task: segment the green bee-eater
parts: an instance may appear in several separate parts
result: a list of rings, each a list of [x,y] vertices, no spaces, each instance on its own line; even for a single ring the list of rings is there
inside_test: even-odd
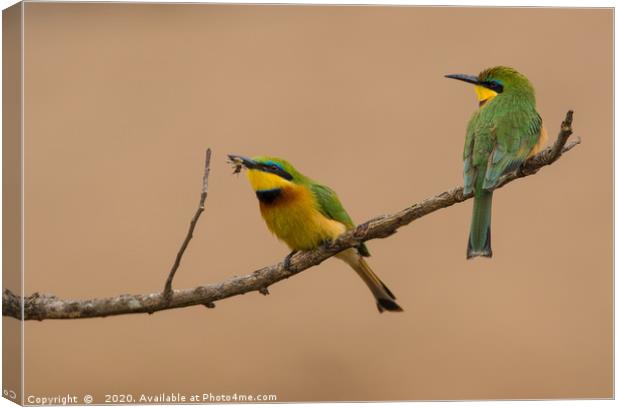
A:
[[[297,251],[311,250],[326,242],[334,239],[347,230],[351,229],[355,226],[333,190],[312,180],[299,172],[286,160],[273,157],[261,157],[249,158],[229,154],[230,161],[236,165],[236,172],[245,167],[251,185],[259,201],[260,212],[270,231],[287,244],[292,251],[285,262],[286,266],[291,255]],[[395,296],[370,268],[364,258],[370,255],[365,244],[362,244],[355,249],[347,249],[335,255],[352,267],[367,285],[376,299],[378,311],[403,311],[395,301]]]
[[[474,84],[479,103],[479,110],[473,114],[467,127],[463,157],[464,163],[464,195],[474,194],[474,204],[467,249],[467,258],[479,256],[491,257],[491,219],[493,191],[496,187],[502,175],[518,168],[528,157],[537,153],[546,142],[546,133],[542,125],[542,120],[536,109],[534,89],[526,77],[512,68],[499,66],[484,70],[477,76],[458,74],[446,75],[446,77],[456,79]]]

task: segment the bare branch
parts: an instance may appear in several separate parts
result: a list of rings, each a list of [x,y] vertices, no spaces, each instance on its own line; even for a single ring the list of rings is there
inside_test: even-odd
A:
[[[208,192],[208,179],[210,170],[211,150],[209,147],[206,151],[204,172],[199,205],[192,219],[186,236],[176,256],[175,261],[170,271],[164,287],[162,300],[167,303],[169,302],[173,294],[172,283],[177,270],[179,268],[181,260],[193,236],[193,232],[200,217],[205,208],[205,203]]]
[[[468,200],[471,196],[464,196],[462,187],[457,187],[410,206],[394,214],[380,216],[362,224],[338,237],[334,242],[311,251],[295,253],[290,259],[289,269],[285,268],[283,262],[260,269],[250,274],[229,279],[218,283],[188,289],[174,290],[168,302],[164,300],[164,293],[157,293],[132,295],[126,294],[115,297],[83,300],[64,300],[51,295],[35,293],[25,298],[24,317],[28,320],[88,318],[137,313],[149,313],[169,309],[200,305],[213,308],[216,301],[253,291],[268,294],[267,287],[320,263],[341,251],[358,245],[363,241],[387,237],[395,233],[399,228],[435,211]],[[565,144],[572,133],[572,111],[568,111],[555,144],[547,148],[525,162],[519,170],[503,175],[498,188],[517,179],[533,175],[541,168],[556,161],[565,153],[579,144],[580,140]],[[5,289],[3,293],[3,315],[21,319],[21,306],[20,297]],[[206,191],[206,175],[203,190]]]

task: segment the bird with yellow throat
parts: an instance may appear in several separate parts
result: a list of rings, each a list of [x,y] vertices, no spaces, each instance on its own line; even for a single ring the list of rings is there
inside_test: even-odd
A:
[[[451,74],[446,77],[473,84],[478,100],[479,108],[472,116],[467,127],[463,156],[464,168],[464,195],[474,194],[474,204],[467,249],[467,259],[478,256],[491,257],[491,219],[493,191],[497,187],[502,175],[518,169],[527,158],[539,152],[546,142],[547,138],[540,116],[536,109],[535,92],[530,82],[524,75],[509,67],[497,66],[483,71],[478,75]]]
[[[229,155],[229,159],[236,167],[236,173],[244,166],[247,170],[247,176],[259,202],[260,212],[270,231],[287,244],[292,251],[287,257],[286,265],[294,252],[311,250],[326,242],[333,240],[341,234],[355,226],[336,194],[332,189],[313,180],[299,172],[286,160],[273,157],[257,157],[251,158],[235,155]],[[395,301],[395,296],[373,271],[365,260],[370,254],[364,243],[355,248],[346,249],[335,256],[342,260],[355,270],[371,291],[376,301],[376,305],[379,311],[403,311]]]

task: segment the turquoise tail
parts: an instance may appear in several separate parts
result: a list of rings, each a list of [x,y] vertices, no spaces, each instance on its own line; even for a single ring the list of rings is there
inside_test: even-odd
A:
[[[478,256],[492,257],[491,240],[491,226],[492,200],[493,192],[484,190],[480,192],[476,192],[474,199],[473,215],[471,224],[467,250],[467,259]]]

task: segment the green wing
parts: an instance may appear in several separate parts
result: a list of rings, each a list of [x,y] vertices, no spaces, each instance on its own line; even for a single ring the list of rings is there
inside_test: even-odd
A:
[[[476,115],[474,115],[469,124],[467,130],[463,155],[463,159],[464,167],[463,171],[464,179],[464,194],[467,195],[473,192],[473,186],[475,178],[475,169],[473,163],[473,157],[474,137],[475,133],[474,129],[474,125],[476,121]]]
[[[344,224],[346,226],[347,230],[355,227],[355,225],[350,217],[342,205],[336,193],[330,188],[326,186],[314,183],[314,184],[309,185],[318,203],[319,211],[324,215],[329,218]],[[365,244],[362,243],[358,248],[359,254],[363,256],[371,256]]]
[[[525,160],[529,154],[539,138],[542,125],[542,120],[536,111],[529,113],[506,115],[497,119],[494,130],[495,136],[495,145],[489,157],[484,180],[483,188],[489,190],[495,188],[501,176],[506,173],[516,170]]]
[[[476,112],[472,117],[468,125],[463,156],[464,168],[464,194],[468,195],[480,187],[482,179],[479,174],[485,174],[487,163],[494,147],[495,143],[495,124],[493,120],[493,115],[490,115],[488,110],[483,112]]]

